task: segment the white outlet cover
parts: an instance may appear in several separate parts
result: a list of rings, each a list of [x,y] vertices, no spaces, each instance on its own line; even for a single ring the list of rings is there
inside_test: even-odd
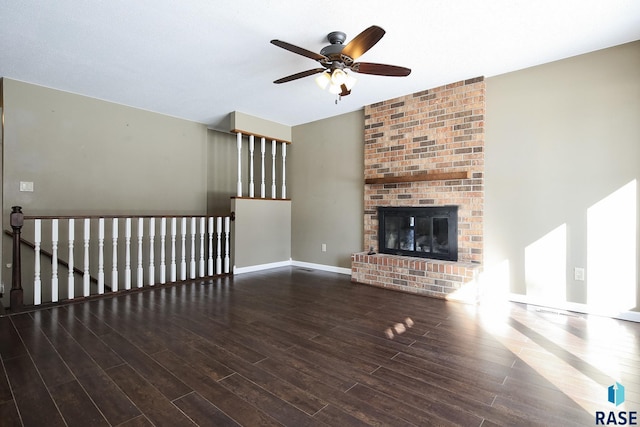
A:
[[[21,181],[20,183],[20,187],[19,187],[21,192],[33,192],[34,190],[34,183],[32,182],[27,182]]]

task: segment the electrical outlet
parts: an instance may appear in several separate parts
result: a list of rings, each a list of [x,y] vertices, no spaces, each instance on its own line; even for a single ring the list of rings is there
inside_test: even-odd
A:
[[[328,251],[327,250],[327,246],[326,243],[322,243],[321,247],[321,251],[324,252]]]
[[[20,192],[33,192],[34,190],[34,183],[32,182],[25,182],[21,181],[19,185],[20,185],[19,188]]]
[[[585,269],[576,267],[575,269],[574,267],[574,279],[578,281],[584,281],[585,279]]]

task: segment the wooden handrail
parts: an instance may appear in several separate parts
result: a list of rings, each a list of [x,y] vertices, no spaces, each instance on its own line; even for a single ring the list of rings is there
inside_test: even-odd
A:
[[[128,215],[54,215],[24,215],[24,220],[30,220],[41,219],[45,220],[52,219],[110,219],[116,218],[120,219],[133,218],[184,218],[189,218],[194,217],[198,218],[205,217],[203,218],[214,217],[222,217],[231,216],[228,212],[227,214],[215,215],[204,215],[200,214],[196,215]]]
[[[25,245],[29,247],[35,251],[35,244],[21,237],[20,238],[20,243]],[[44,249],[40,248],[40,253],[50,259],[53,259],[53,254]],[[68,262],[58,258],[58,264],[68,269],[69,265]],[[75,267],[74,266],[73,270],[75,274],[83,275],[84,273],[83,271]],[[4,229],[4,233],[9,236],[13,238],[14,234],[12,231]],[[90,275],[90,281],[97,284],[98,280],[94,277]],[[105,287],[111,289],[109,286],[105,285]]]

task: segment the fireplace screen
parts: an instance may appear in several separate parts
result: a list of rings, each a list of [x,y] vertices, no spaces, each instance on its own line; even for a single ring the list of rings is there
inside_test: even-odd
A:
[[[378,207],[379,233],[379,252],[389,254],[413,256],[445,260],[456,261],[458,257],[457,238],[457,206],[443,206],[439,207]]]

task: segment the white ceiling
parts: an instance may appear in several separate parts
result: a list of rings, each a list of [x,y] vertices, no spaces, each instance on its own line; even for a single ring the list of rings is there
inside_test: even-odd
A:
[[[229,112],[239,111],[288,125],[296,125],[353,111],[372,103],[481,75],[488,77],[640,39],[640,0],[317,0],[311,1],[253,0],[0,0],[0,76],[71,92],[220,127]],[[357,74],[358,82],[350,95],[336,104],[334,96],[317,88],[313,76],[280,85],[271,83],[278,78],[317,67],[317,62],[269,44],[270,39],[279,39],[315,52],[327,45],[326,34],[335,30],[347,33],[347,42],[374,23],[387,31],[384,37],[358,60],[405,66],[413,69],[409,77],[386,77]]]

